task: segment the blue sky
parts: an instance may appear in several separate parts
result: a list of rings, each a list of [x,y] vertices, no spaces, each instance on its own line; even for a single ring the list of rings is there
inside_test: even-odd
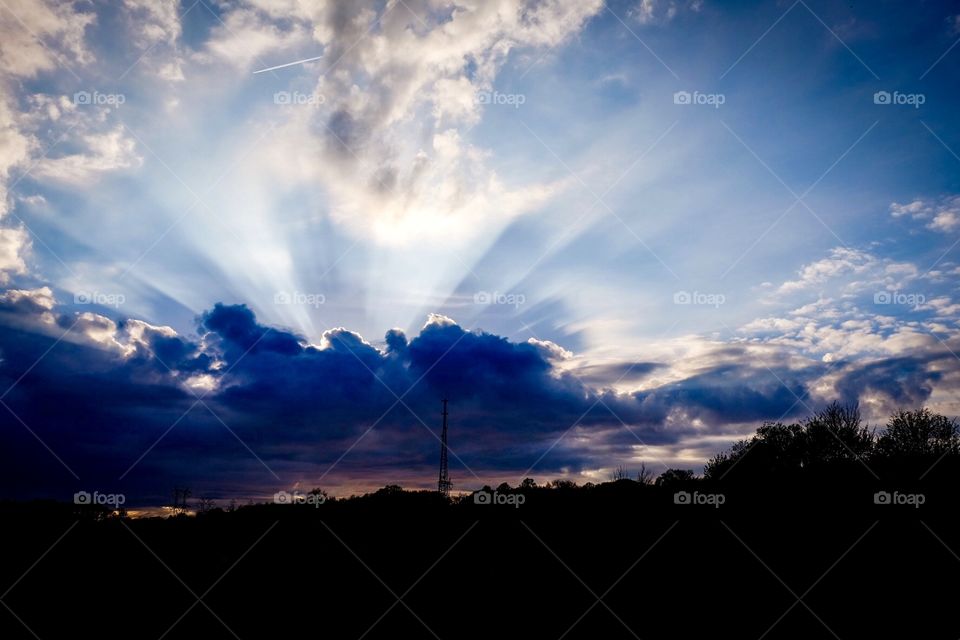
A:
[[[334,350],[341,334],[373,359],[356,384],[378,386],[396,362],[430,367],[383,338],[394,327],[426,344],[450,325],[506,341],[477,343],[473,365],[496,372],[461,409],[477,434],[488,433],[503,454],[468,444],[459,473],[468,483],[513,477],[536,461],[539,476],[603,480],[616,465],[698,468],[711,453],[755,428],[757,420],[798,417],[833,400],[858,401],[876,425],[895,407],[923,405],[957,416],[957,280],[960,231],[960,134],[956,121],[960,15],[949,3],[712,2],[708,0],[405,2],[46,2],[4,0],[0,8],[0,259],[9,422],[45,467],[89,454],[133,461],[154,441],[144,464],[192,445],[156,440],[165,428],[122,427],[101,442],[63,416],[23,418],[51,385],[78,384],[30,363],[65,343],[82,350],[61,364],[135,380],[145,399],[108,419],[147,412],[160,391],[185,404],[200,389],[210,407],[203,419],[188,411],[183,425],[203,434],[204,420],[225,423],[235,458],[215,447],[231,483],[204,476],[212,490],[252,491],[320,480],[347,490],[393,478],[428,486],[435,439],[415,443],[405,427],[435,423],[432,394],[383,422],[388,461],[374,447],[358,446],[355,466],[335,461],[369,427],[372,417],[332,404],[298,409],[297,423],[343,425],[342,438],[318,437],[316,459],[300,455],[303,433],[267,438],[260,453],[243,416],[272,424],[287,412],[263,377],[291,376],[299,365],[241,366],[228,331],[204,320],[219,302],[248,327],[268,327],[304,348],[291,351],[319,394],[332,375],[313,351]],[[503,396],[505,383],[563,406],[548,429]],[[156,352],[172,341],[184,358],[182,370]],[[242,400],[261,385],[263,406],[241,412]],[[255,478],[244,465],[286,471]],[[603,399],[578,419],[581,398]],[[318,56],[315,61],[255,74],[265,68]],[[425,385],[438,395],[449,384],[430,378]],[[525,365],[507,366],[506,343]],[[446,332],[453,355],[465,344]],[[153,358],[164,366],[133,374]],[[130,491],[152,492],[145,480]]]

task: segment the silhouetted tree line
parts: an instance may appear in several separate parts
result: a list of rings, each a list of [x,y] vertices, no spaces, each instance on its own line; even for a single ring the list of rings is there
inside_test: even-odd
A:
[[[538,484],[533,478],[446,498],[435,490],[407,491],[394,483],[362,496],[335,499],[316,489],[307,493],[324,499],[218,507],[206,494],[193,500],[182,486],[172,493],[167,518],[127,518],[98,504],[0,502],[11,552],[0,565],[0,590],[15,586],[3,601],[37,633],[35,637],[6,608],[0,607],[0,638],[71,637],[83,616],[108,604],[111,619],[101,636],[168,638],[231,637],[221,620],[242,638],[293,637],[320,631],[332,637],[432,637],[418,617],[442,638],[487,638],[508,628],[511,637],[766,637],[771,638],[956,637],[955,590],[943,587],[956,572],[951,549],[960,549],[959,493],[953,489],[960,474],[960,431],[956,421],[923,409],[893,413],[884,429],[865,425],[857,407],[835,404],[798,423],[764,423],[753,435],[710,459],[701,476],[688,469],[668,469],[656,476],[646,468],[615,468],[605,482],[578,484],[566,478]],[[913,493],[915,481],[925,498],[922,509],[875,502],[877,492]],[[522,606],[497,596],[514,585],[557,585],[523,590]],[[435,594],[451,588],[471,607],[451,606]],[[322,609],[291,605],[291,593],[307,593]],[[877,593],[897,604],[877,611]],[[106,560],[129,571],[104,570]],[[416,616],[394,600],[401,594]],[[204,600],[196,606],[185,584]],[[799,593],[815,615],[794,601]]]
[[[701,477],[690,469],[669,468],[656,477],[643,463],[635,474],[621,465],[614,469],[608,483],[577,483],[568,479],[557,479],[541,484],[527,477],[514,488],[505,482],[494,488],[485,485],[479,492],[508,494],[537,492],[541,499],[581,499],[592,493],[593,499],[604,500],[594,489],[606,492],[638,492],[637,496],[666,493],[703,484],[722,488],[749,487],[759,489],[792,485],[830,487],[862,482],[926,484],[947,489],[960,475],[960,425],[956,420],[923,408],[893,412],[883,430],[865,424],[858,406],[833,403],[810,417],[796,423],[770,422],[763,423],[750,438],[741,440],[708,461]],[[390,484],[370,494],[336,499],[318,487],[308,493],[323,496],[323,502],[381,506],[401,502],[465,505],[474,502],[475,493],[455,495],[446,500],[434,491],[406,491],[398,484]],[[201,496],[196,503],[188,502],[190,489],[175,487],[169,509],[172,516],[186,517],[190,510],[199,517],[217,516],[239,510],[235,500],[224,510],[211,497]],[[74,515],[90,520],[126,518],[126,509],[115,510],[98,505],[73,505]],[[290,505],[256,504],[251,501],[243,508],[254,507],[287,509]],[[315,503],[292,505],[307,510]],[[0,503],[3,510],[10,510],[12,503]]]
[[[927,408],[897,411],[891,415],[883,431],[864,425],[859,406],[834,403],[807,419],[797,423],[768,422],[763,424],[752,438],[737,442],[730,450],[717,454],[705,466],[704,479],[717,480],[799,475],[803,473],[820,474],[858,467],[882,477],[886,474],[916,480],[940,467],[944,470],[955,464],[960,453],[960,428],[956,420],[932,412]]]

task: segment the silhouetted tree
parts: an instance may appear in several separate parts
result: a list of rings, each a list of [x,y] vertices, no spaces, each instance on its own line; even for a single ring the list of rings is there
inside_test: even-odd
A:
[[[659,476],[656,481],[657,486],[669,487],[674,485],[688,483],[694,479],[694,473],[692,470],[672,469],[667,469],[664,473]]]
[[[720,453],[711,458],[705,467],[704,477],[711,480],[719,480],[736,467],[740,474],[753,476],[774,474],[795,473],[807,468],[854,461],[870,456],[873,450],[874,439],[869,429],[863,425],[858,405],[847,406],[834,402],[800,424],[764,423],[749,440],[742,440],[734,444],[728,452]]]
[[[834,402],[804,422],[802,466],[826,464],[843,461],[860,459],[869,455],[873,445],[872,433],[862,424],[859,406],[855,404],[849,406]]]
[[[748,440],[741,440],[735,443],[728,452],[719,453],[712,457],[705,466],[704,477],[711,480],[718,480],[724,477],[737,466],[740,474],[755,473],[770,473],[776,471],[800,469],[804,464],[803,429],[801,425],[766,422],[758,428],[754,436]]]
[[[637,475],[637,482],[643,485],[653,485],[655,480],[653,474],[646,468],[645,463],[641,462],[640,469]]]
[[[913,411],[900,410],[893,414],[888,422],[886,431],[877,439],[877,455],[888,458],[900,456],[921,457],[938,456],[960,453],[960,429],[956,420],[931,412],[927,407]]]
[[[397,495],[403,493],[403,489],[400,485],[392,484],[388,484],[382,488],[377,491],[376,494],[381,495]]]
[[[537,487],[536,483],[534,479],[529,477],[523,479],[519,486],[520,489],[534,489]]]

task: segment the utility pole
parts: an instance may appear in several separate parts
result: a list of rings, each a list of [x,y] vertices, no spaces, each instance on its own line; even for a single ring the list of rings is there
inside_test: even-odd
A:
[[[444,496],[448,496],[452,483],[449,478],[448,461],[448,444],[447,446],[448,431],[447,416],[448,418],[447,404],[447,400],[443,398],[442,423],[441,450],[440,469],[438,487],[439,493]]]

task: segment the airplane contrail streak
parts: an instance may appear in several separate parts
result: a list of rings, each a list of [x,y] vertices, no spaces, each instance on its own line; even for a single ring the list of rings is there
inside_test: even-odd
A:
[[[271,71],[305,63],[312,61],[319,60],[323,56],[318,56],[309,58],[296,61],[259,70],[253,72],[253,74],[257,74]]]

